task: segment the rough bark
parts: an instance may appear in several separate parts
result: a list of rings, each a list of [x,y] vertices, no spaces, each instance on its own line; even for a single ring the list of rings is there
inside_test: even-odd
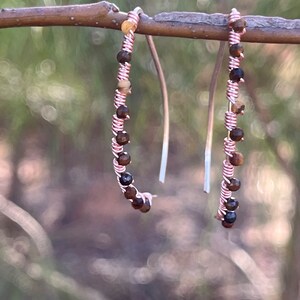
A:
[[[120,30],[121,23],[126,19],[126,13],[119,11],[118,7],[111,3],[104,1],[91,4],[60,6],[19,8],[9,9],[4,8],[0,10],[0,28],[24,27],[33,26],[83,26],[107,28],[116,30]],[[136,33],[148,35],[177,37],[198,39],[221,40],[228,40],[227,25],[227,15],[218,13],[214,14],[210,14],[189,12],[172,12],[166,13],[164,12],[150,17],[143,13]],[[249,16],[245,16],[247,23],[247,33],[241,38],[245,42],[267,43],[300,44],[300,19],[290,20],[277,17]]]

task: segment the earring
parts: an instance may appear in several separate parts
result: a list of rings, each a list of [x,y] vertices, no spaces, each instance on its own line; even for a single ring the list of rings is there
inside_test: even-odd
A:
[[[118,179],[118,183],[126,199],[130,201],[133,208],[145,213],[149,211],[151,207],[153,194],[146,192],[142,193],[133,185],[134,181],[133,177],[130,173],[126,171],[126,166],[130,164],[131,158],[129,154],[124,150],[124,146],[130,142],[129,134],[124,129],[124,125],[125,121],[129,120],[129,110],[126,104],[126,97],[131,94],[131,84],[129,80],[131,65],[130,63],[133,50],[134,40],[135,38],[134,33],[138,24],[142,11],[139,7],[129,12],[127,18],[121,25],[121,29],[124,34],[124,38],[121,51],[117,55],[117,59],[119,63],[119,68],[117,78],[118,82],[114,98],[114,104],[116,111],[112,119],[112,131],[114,136],[112,139],[113,167]]]
[[[245,28],[246,24],[245,20],[241,18],[240,14],[234,7],[229,15],[228,27],[229,29],[229,79],[227,83],[226,97],[228,101],[228,109],[225,114],[225,126],[228,131],[227,136],[224,140],[224,150],[226,157],[223,163],[223,179],[221,185],[221,190],[219,207],[217,213],[216,218],[221,221],[223,226],[226,228],[231,228],[236,220],[236,214],[235,210],[239,207],[239,203],[232,195],[232,193],[240,189],[241,184],[240,180],[234,177],[234,167],[242,165],[244,161],[242,153],[236,151],[236,143],[244,139],[244,131],[237,126],[237,115],[244,113],[245,106],[238,101],[239,91],[239,83],[244,81],[244,73],[240,66],[240,62],[244,57],[243,53],[244,51],[243,47],[240,43],[241,36],[246,32]]]

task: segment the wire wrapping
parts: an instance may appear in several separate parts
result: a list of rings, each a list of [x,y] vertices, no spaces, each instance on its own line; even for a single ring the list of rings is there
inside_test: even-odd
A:
[[[231,111],[231,105],[236,103],[237,99],[239,95],[239,83],[228,79],[227,84],[226,93],[226,97],[229,103],[228,106],[228,111],[225,112],[225,126],[228,132],[227,136],[224,140],[224,151],[226,158],[223,162],[221,189],[219,203],[219,205],[216,216],[217,219],[222,221],[227,212],[225,205],[228,199],[232,197],[232,192],[228,188],[229,178],[233,178],[234,174],[234,167],[229,161],[229,159],[236,150],[236,145],[235,141],[231,140],[229,136],[230,131],[237,127],[237,117],[235,113]],[[241,18],[240,14],[234,7],[229,15],[228,23],[229,31],[229,47],[235,44],[239,44],[240,42],[241,35],[245,33],[245,28],[239,33],[234,31],[232,27],[234,22],[235,22]],[[229,72],[235,68],[239,68],[241,59],[243,58],[243,54],[239,57],[234,57],[230,55],[228,68]]]
[[[239,95],[239,84],[230,80],[228,80],[227,83],[226,96],[227,100],[231,102],[232,104],[236,103],[236,101]]]
[[[121,176],[126,170],[126,166],[120,165],[117,159],[119,155],[124,149],[123,145],[118,144],[116,140],[117,133],[124,130],[124,121],[130,118],[128,117],[124,119],[118,118],[115,113],[112,118],[112,132],[114,136],[112,139],[111,147],[114,158],[113,159],[113,163],[114,171],[117,176],[118,180],[117,180],[121,190],[125,193],[127,186],[122,185],[119,180]],[[114,100],[114,106],[116,109],[122,105],[126,105],[126,97],[130,92],[130,87],[123,89],[121,87],[123,82],[127,86],[128,84],[130,85],[129,76],[130,74],[131,64],[127,62],[123,63],[125,64],[119,63],[119,67],[117,77],[118,83],[118,87],[115,91]],[[136,8],[135,10],[128,13],[127,21],[132,25],[132,29],[130,29],[128,33],[124,35],[124,39],[122,45],[122,50],[132,54],[135,39],[134,35],[134,31],[138,24],[140,18],[138,14],[142,12],[140,8]],[[141,193],[132,183],[130,186],[135,188],[137,192],[137,197],[142,198],[144,203],[148,200],[151,207],[152,203],[153,194],[146,192]]]
[[[121,64],[120,62],[119,66],[119,70],[118,73],[117,78],[119,81],[124,80],[128,80],[130,72],[131,66],[131,64],[126,62],[125,64]],[[131,52],[127,50],[127,52],[128,52],[132,53]],[[126,39],[125,40],[126,42]]]
[[[229,131],[230,131],[236,127],[237,125],[237,117],[235,113],[230,111],[226,111],[225,116],[225,128]]]
[[[225,153],[227,157],[231,157],[233,152],[235,151],[236,147],[236,143],[229,138],[227,136],[224,140],[224,153]]]
[[[117,108],[122,105],[125,105],[126,101],[126,95],[121,93],[118,89],[116,89],[115,94],[114,100],[114,104],[115,108]]]

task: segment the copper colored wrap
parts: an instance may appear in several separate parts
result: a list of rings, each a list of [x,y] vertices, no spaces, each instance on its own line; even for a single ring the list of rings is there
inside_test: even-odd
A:
[[[116,140],[117,133],[124,130],[124,122],[129,119],[129,117],[125,119],[120,118],[119,119],[115,113],[112,118],[112,132],[114,136],[112,139],[112,152],[114,157],[113,164],[114,170],[118,178],[118,183],[123,193],[124,193],[127,186],[123,186],[120,182],[121,173],[123,173],[126,171],[126,167],[119,164],[117,160],[120,153],[124,151],[123,145],[119,145]],[[117,108],[122,105],[126,105],[126,98],[129,93],[130,95],[130,83],[129,78],[130,74],[131,64],[127,62],[123,63],[125,64],[119,63],[118,76],[117,74],[118,86],[115,91],[114,102],[114,106],[117,110]],[[132,53],[135,39],[134,32],[137,27],[140,18],[139,15],[142,11],[138,8],[128,13],[127,20],[124,21],[125,23],[121,30],[124,32],[124,39],[122,45],[122,50]],[[148,199],[152,206],[152,194],[145,192],[143,193],[139,192],[137,188],[131,184],[129,185],[137,190],[137,197],[143,198],[144,204]]]
[[[224,203],[230,198],[232,197],[232,191],[229,190],[227,186],[230,178],[233,178],[234,174],[234,166],[230,163],[229,159],[236,150],[236,142],[230,139],[229,135],[231,130],[237,127],[237,114],[231,111],[231,105],[236,103],[239,95],[239,83],[233,81],[229,79],[227,82],[226,97],[228,101],[228,109],[225,114],[225,127],[228,132],[227,136],[224,140],[224,152],[226,156],[225,160],[223,162],[223,166],[221,188],[219,203],[219,207],[216,216],[217,219],[223,221],[226,214],[227,210]],[[235,32],[233,28],[235,22],[241,19],[240,13],[236,9],[232,9],[228,19],[229,35],[229,47],[235,44],[240,44],[241,35],[245,33],[245,28],[239,32]],[[241,55],[240,57],[234,57],[230,55],[228,68],[229,72],[233,69],[240,67],[240,61],[245,56]],[[243,78],[239,81],[243,82]]]

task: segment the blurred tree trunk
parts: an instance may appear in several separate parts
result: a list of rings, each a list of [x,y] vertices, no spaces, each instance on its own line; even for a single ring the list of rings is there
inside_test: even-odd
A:
[[[282,287],[281,291],[282,291],[281,299],[286,300],[295,300],[300,299],[300,200],[300,189],[298,185],[300,181],[300,172],[294,167],[289,164],[278,150],[278,141],[268,134],[267,125],[273,120],[267,107],[264,107],[263,101],[260,101],[255,91],[255,87],[258,86],[255,80],[255,76],[248,74],[246,84],[247,91],[253,102],[258,117],[265,129],[266,137],[266,141],[269,145],[269,147],[274,154],[278,162],[287,175],[292,179],[294,188],[294,195],[295,199],[294,208],[294,214],[291,221],[291,236],[286,248],[285,259],[282,269],[281,281]],[[295,132],[298,128],[294,128]],[[298,165],[296,161],[294,165]]]
[[[291,222],[291,227],[292,233],[287,248],[285,265],[283,266],[282,277],[282,294],[281,299],[288,300],[293,300],[300,299],[300,285],[299,287],[300,279],[300,200],[300,190],[298,185],[300,181],[299,175],[295,179],[295,205],[294,214],[293,218]]]

